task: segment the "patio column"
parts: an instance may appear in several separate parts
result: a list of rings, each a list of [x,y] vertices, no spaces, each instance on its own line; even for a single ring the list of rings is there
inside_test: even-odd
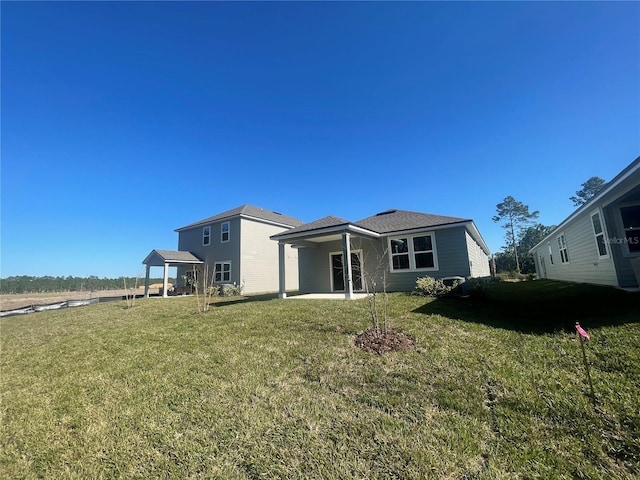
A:
[[[285,250],[286,244],[279,241],[278,245],[279,267],[279,298],[286,299],[286,255]]]
[[[165,262],[164,265],[163,287],[163,298],[167,298],[168,296],[168,280],[169,266],[167,262]]]
[[[150,297],[149,296],[149,292],[150,274],[150,266],[148,263],[146,266],[145,289],[144,296],[146,298]]]
[[[352,271],[351,255],[350,238],[350,233],[345,231],[342,235],[343,259],[344,285],[345,283],[345,298],[350,300],[353,296]]]

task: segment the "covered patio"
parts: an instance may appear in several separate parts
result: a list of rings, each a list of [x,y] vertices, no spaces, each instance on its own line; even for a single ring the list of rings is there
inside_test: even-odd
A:
[[[144,297],[148,299],[149,293],[150,267],[163,267],[163,284],[162,295],[164,298],[168,297],[168,285],[169,267],[183,265],[199,265],[205,263],[190,252],[184,251],[158,250],[155,249],[141,262],[146,265],[145,292]]]

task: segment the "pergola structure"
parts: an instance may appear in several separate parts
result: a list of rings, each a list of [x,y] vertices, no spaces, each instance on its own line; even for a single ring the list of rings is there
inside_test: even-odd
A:
[[[155,249],[141,262],[146,265],[145,292],[145,298],[149,297],[149,290],[150,268],[153,266],[164,267],[163,280],[163,297],[168,297],[168,274],[170,266],[187,265],[199,265],[205,263],[190,252],[182,251],[158,250]]]

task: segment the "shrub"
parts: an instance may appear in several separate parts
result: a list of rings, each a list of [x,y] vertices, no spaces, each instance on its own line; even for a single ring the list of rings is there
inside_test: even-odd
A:
[[[462,288],[464,293],[470,295],[484,298],[491,287],[492,283],[500,280],[489,277],[477,277],[468,279],[464,284]]]
[[[416,279],[416,290],[419,295],[430,297],[440,297],[447,294],[457,287],[457,281],[451,286],[445,285],[442,280],[436,279],[432,277],[427,276]]]
[[[235,284],[225,284],[221,285],[219,291],[220,295],[225,297],[232,296],[238,296],[242,295],[244,289],[244,285],[239,285]]]

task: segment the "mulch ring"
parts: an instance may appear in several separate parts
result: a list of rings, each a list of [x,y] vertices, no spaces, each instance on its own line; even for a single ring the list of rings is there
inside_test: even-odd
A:
[[[380,355],[391,352],[408,350],[415,347],[415,339],[411,336],[400,331],[388,328],[386,334],[381,329],[377,331],[372,327],[370,328],[356,335],[354,343],[356,347],[368,352]]]

